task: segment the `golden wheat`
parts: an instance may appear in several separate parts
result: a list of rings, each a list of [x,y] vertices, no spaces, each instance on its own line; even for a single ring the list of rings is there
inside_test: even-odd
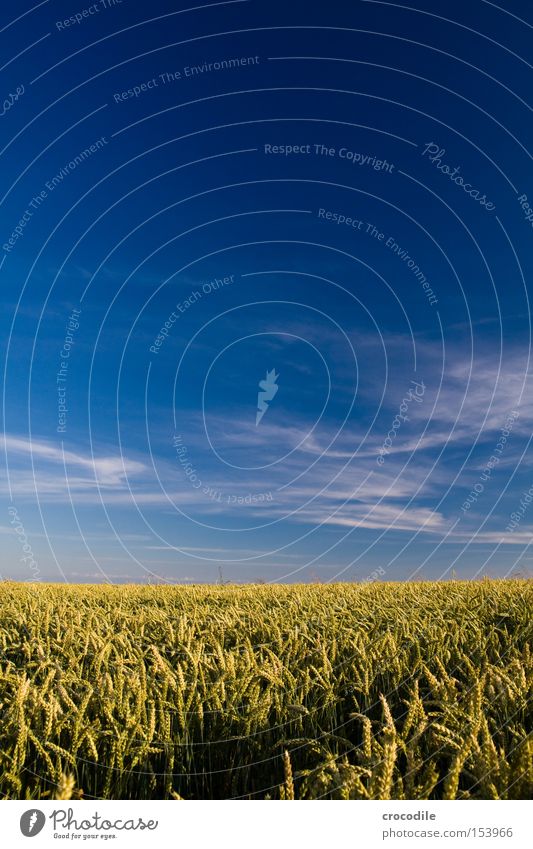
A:
[[[518,579],[493,581],[355,585],[139,587],[0,584],[0,791],[4,798],[197,798],[470,799],[529,798],[533,790],[533,746],[529,735],[533,656],[530,650],[532,582]]]

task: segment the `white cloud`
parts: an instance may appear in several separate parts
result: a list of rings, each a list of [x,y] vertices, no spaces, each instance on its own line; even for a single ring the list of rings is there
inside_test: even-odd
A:
[[[98,485],[105,488],[123,488],[126,484],[126,478],[138,476],[148,471],[144,463],[118,455],[91,456],[82,454],[78,451],[64,450],[59,446],[49,442],[6,434],[0,437],[0,445],[5,448],[12,477],[12,487],[18,492],[29,489],[34,492],[36,488],[44,494],[58,491],[65,493],[66,481],[71,490],[81,490],[94,487]],[[31,472],[31,459],[35,466],[35,478]],[[22,475],[20,468],[21,457],[25,459]],[[72,468],[76,470],[74,474],[69,473]],[[83,475],[83,470],[90,474]]]

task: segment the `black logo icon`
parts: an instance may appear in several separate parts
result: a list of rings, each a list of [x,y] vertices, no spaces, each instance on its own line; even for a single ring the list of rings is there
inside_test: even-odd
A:
[[[46,821],[45,813],[37,809],[31,809],[25,812],[24,812],[20,819],[20,828],[23,835],[27,837],[32,837],[40,833],[44,826]]]

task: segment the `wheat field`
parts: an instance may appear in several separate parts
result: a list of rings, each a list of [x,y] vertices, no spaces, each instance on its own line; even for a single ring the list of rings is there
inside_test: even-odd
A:
[[[533,792],[533,743],[530,732],[532,582],[524,579],[485,580],[468,583],[455,581],[369,584],[168,587],[0,584],[0,792],[3,798],[337,799],[525,799]]]

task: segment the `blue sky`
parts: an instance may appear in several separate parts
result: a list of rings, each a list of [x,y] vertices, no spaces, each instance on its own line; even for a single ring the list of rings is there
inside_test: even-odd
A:
[[[233,581],[394,580],[530,573],[533,486],[529,284],[532,268],[533,185],[531,163],[531,11],[527,2],[450,2],[443,7],[421,0],[414,7],[385,2],[284,3],[249,0],[193,6],[174,2],[24,3],[2,13],[1,222],[3,412],[1,508],[2,577],[20,580],[206,582],[222,578]],[[266,391],[262,417],[256,425],[258,392]]]

